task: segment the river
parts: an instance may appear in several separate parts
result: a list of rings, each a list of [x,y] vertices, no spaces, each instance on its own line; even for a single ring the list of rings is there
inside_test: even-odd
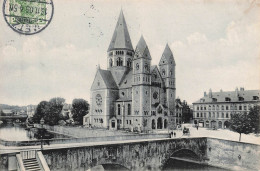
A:
[[[8,123],[10,124],[1,124],[0,127],[0,138],[4,140],[11,141],[23,141],[34,140],[38,140],[35,137],[33,132],[25,129],[25,127],[17,124]],[[60,134],[52,133],[48,132],[53,135],[54,138],[71,138],[68,136],[62,135]]]

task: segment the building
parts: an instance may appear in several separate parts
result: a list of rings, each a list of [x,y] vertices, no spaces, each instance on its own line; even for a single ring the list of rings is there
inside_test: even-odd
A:
[[[72,118],[72,105],[70,104],[64,103],[61,113],[64,117],[68,119],[71,118]]]
[[[183,108],[181,100],[178,98],[177,98],[175,102],[176,106],[175,109],[176,123],[177,124],[181,124],[182,122]]]
[[[256,105],[260,104],[259,98],[260,94],[260,90],[245,90],[241,87],[239,91],[237,87],[235,91],[226,91],[214,92],[210,89],[208,94],[204,91],[204,96],[197,101],[193,103],[193,109],[194,123],[202,127],[213,128],[213,127],[218,128],[224,128],[229,127],[230,122],[228,121],[231,119],[231,115],[241,112],[249,112],[250,108]]]
[[[128,129],[132,131],[146,131],[158,129],[167,129],[175,124],[175,120],[174,116],[175,110],[175,62],[172,52],[167,44],[162,55],[158,66],[151,66],[151,62],[152,58],[150,54],[149,49],[142,35],[134,51],[124,16],[121,10],[107,53],[107,70],[103,70],[98,66],[94,80],[91,88],[90,111],[89,116],[84,117],[84,123],[92,127],[97,127],[115,129]]]
[[[26,112],[29,118],[34,116],[37,106],[35,105],[29,105],[27,106],[26,107]]]
[[[175,102],[176,106],[175,111],[176,109],[176,122],[177,126],[179,124],[190,122],[190,121],[192,118],[192,110],[185,100],[181,101],[180,98],[177,98]]]

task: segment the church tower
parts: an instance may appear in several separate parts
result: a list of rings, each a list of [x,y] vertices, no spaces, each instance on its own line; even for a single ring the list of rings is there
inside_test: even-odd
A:
[[[176,96],[175,77],[175,68],[176,64],[174,59],[173,54],[167,43],[159,63],[160,72],[165,84],[166,90],[166,107],[167,105],[169,112],[168,110],[169,122],[169,126],[172,126],[176,123],[174,119],[175,111],[175,100]]]
[[[123,11],[121,10],[112,39],[110,43],[109,47],[107,51],[107,60],[108,70],[110,70],[117,84],[118,85],[122,79],[122,78],[127,70],[128,72],[132,67],[132,62],[134,54],[134,52],[129,33],[127,27],[125,19],[123,13]]]
[[[133,106],[132,115],[134,116],[133,121],[134,127],[136,127],[140,129],[144,129],[147,125],[148,121],[148,116],[150,115],[151,105],[151,76],[150,72],[151,60],[151,56],[147,45],[142,35],[136,47],[134,58],[133,61],[133,83],[132,98],[132,102]]]

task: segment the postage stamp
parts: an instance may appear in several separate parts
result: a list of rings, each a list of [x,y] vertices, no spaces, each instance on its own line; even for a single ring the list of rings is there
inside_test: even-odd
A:
[[[15,31],[21,34],[30,35],[38,33],[45,29],[48,26],[52,19],[54,11],[54,6],[52,0],[4,0],[3,7],[3,13],[5,20],[10,27]]]

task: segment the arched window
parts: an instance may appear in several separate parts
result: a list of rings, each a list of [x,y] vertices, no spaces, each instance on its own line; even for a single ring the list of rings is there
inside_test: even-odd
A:
[[[110,58],[109,63],[110,67],[114,66],[113,65],[113,60],[111,59]]]
[[[162,69],[162,75],[165,75],[165,71],[166,70]]]
[[[165,119],[164,122],[164,129],[168,128],[167,127],[167,119]]]
[[[148,71],[149,69],[149,67],[147,63],[146,62],[144,67],[145,71]]]
[[[128,58],[127,63],[127,67],[131,67],[131,63],[132,63],[130,58]]]
[[[151,127],[152,125],[152,129],[155,129],[155,120],[153,118],[152,123]]]
[[[118,105],[118,115],[122,114],[121,113],[121,108],[119,103]]]
[[[117,66],[122,66],[123,65],[123,61],[122,58],[118,57],[120,58],[117,58],[117,62],[116,60],[117,63]]]
[[[128,104],[128,115],[131,115],[131,104]]]

